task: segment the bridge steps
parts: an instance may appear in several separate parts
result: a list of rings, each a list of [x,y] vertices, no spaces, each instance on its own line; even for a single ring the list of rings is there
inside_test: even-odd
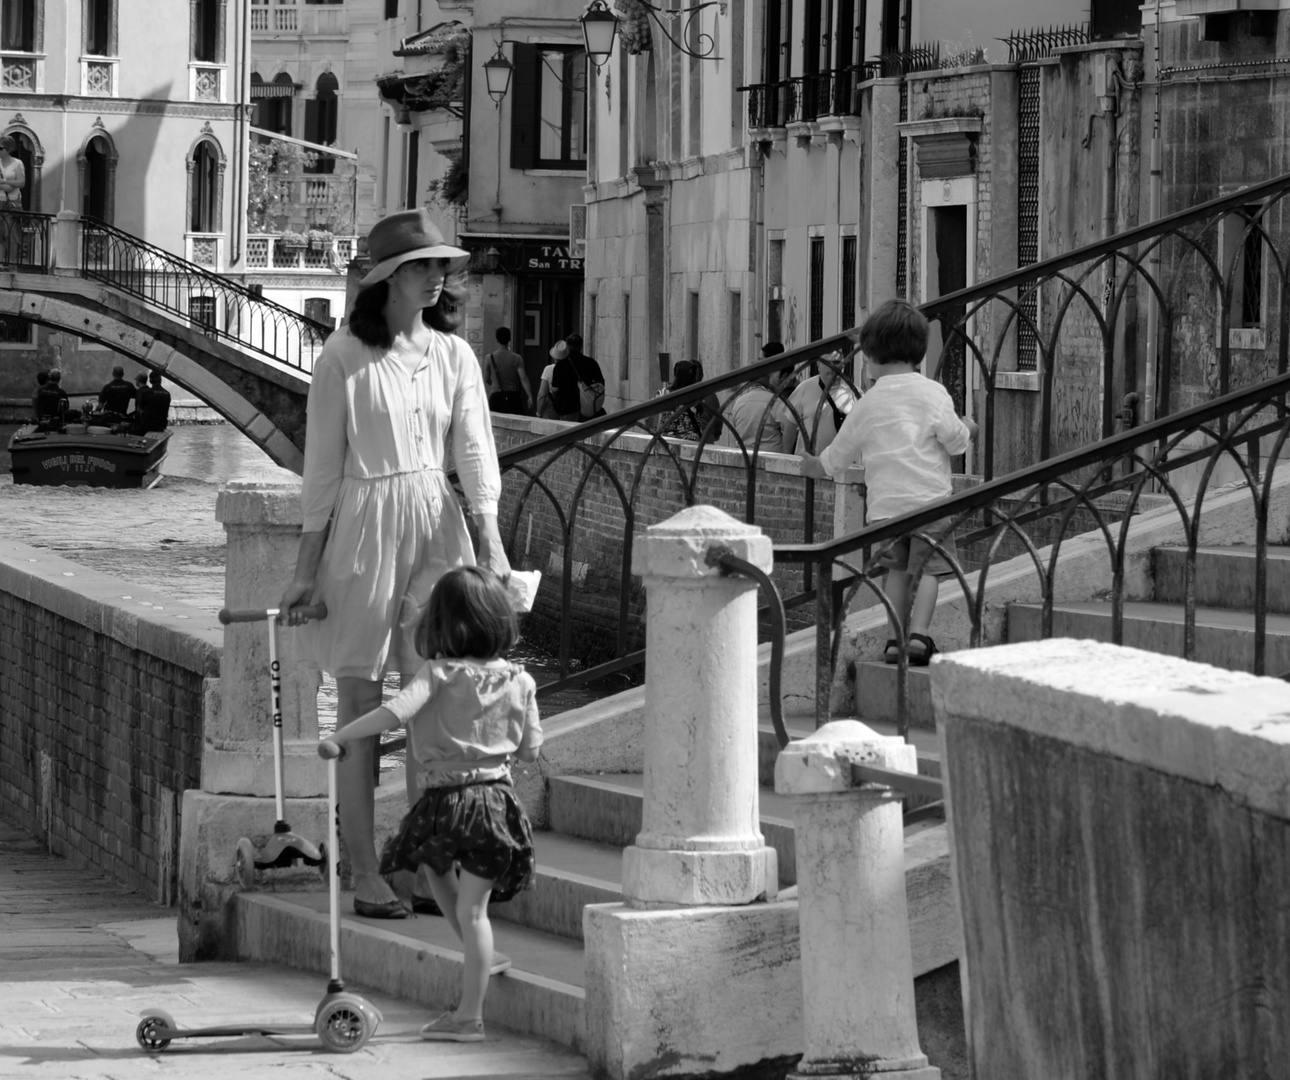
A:
[[[586,904],[621,902],[621,852],[640,830],[643,802],[641,773],[551,777],[549,784],[549,816],[553,830],[535,833],[538,868],[534,887],[507,903],[490,907],[497,949],[512,957],[513,969],[491,981],[484,1014],[490,1023],[548,1038],[582,1051],[585,996],[581,914]],[[347,979],[435,1008],[447,1008],[457,996],[461,954],[444,919],[428,915],[395,921],[358,919],[348,894],[342,898],[344,967]],[[308,893],[243,893],[238,899],[238,950],[241,957],[325,972],[328,967],[326,894],[322,890]],[[912,823],[906,830],[906,877],[916,976],[953,962],[957,955],[957,924],[950,893],[948,843],[944,821],[934,818]],[[782,901],[795,901],[794,836],[789,802],[764,784],[760,793],[763,834],[779,854]],[[769,722],[759,728],[763,775],[777,745]],[[786,724],[795,737],[813,729],[813,717],[790,717]]]

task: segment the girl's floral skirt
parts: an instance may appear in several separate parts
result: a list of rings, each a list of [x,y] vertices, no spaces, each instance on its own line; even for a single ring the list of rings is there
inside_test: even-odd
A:
[[[448,874],[455,864],[479,878],[493,882],[491,902],[505,902],[530,886],[535,864],[531,827],[512,785],[506,779],[454,787],[427,788],[384,850],[380,870],[384,875],[400,870],[414,871],[424,863],[439,877]]]

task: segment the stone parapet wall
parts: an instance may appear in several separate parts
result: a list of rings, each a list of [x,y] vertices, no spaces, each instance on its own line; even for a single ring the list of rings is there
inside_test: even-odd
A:
[[[0,544],[0,812],[45,840],[52,852],[96,866],[124,884],[168,905],[173,899],[180,827],[179,802],[184,789],[199,786],[205,704],[218,677],[222,634],[213,616],[174,602],[149,589],[89,570],[42,550],[7,541]]]

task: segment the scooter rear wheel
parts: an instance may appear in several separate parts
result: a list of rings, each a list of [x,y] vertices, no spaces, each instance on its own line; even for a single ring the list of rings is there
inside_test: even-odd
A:
[[[143,1016],[136,1029],[136,1039],[142,1049],[151,1053],[158,1053],[166,1049],[171,1044],[171,1039],[158,1037],[157,1031],[166,1029],[175,1030],[174,1020],[164,1010],[154,1009]]]
[[[352,1053],[363,1047],[375,1031],[375,1027],[365,1011],[354,1002],[342,997],[324,1005],[316,1017],[315,1029],[325,1048],[335,1053]]]
[[[236,879],[245,891],[253,891],[255,884],[255,848],[251,841],[246,837],[239,839],[236,846],[234,863]]]

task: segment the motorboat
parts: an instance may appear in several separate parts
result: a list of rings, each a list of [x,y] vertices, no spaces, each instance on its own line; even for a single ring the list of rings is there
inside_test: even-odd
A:
[[[133,488],[151,488],[160,478],[160,467],[166,455],[171,430],[133,434],[120,425],[114,427],[82,423],[60,425],[28,424],[15,432],[8,445],[14,484],[22,484]]]

